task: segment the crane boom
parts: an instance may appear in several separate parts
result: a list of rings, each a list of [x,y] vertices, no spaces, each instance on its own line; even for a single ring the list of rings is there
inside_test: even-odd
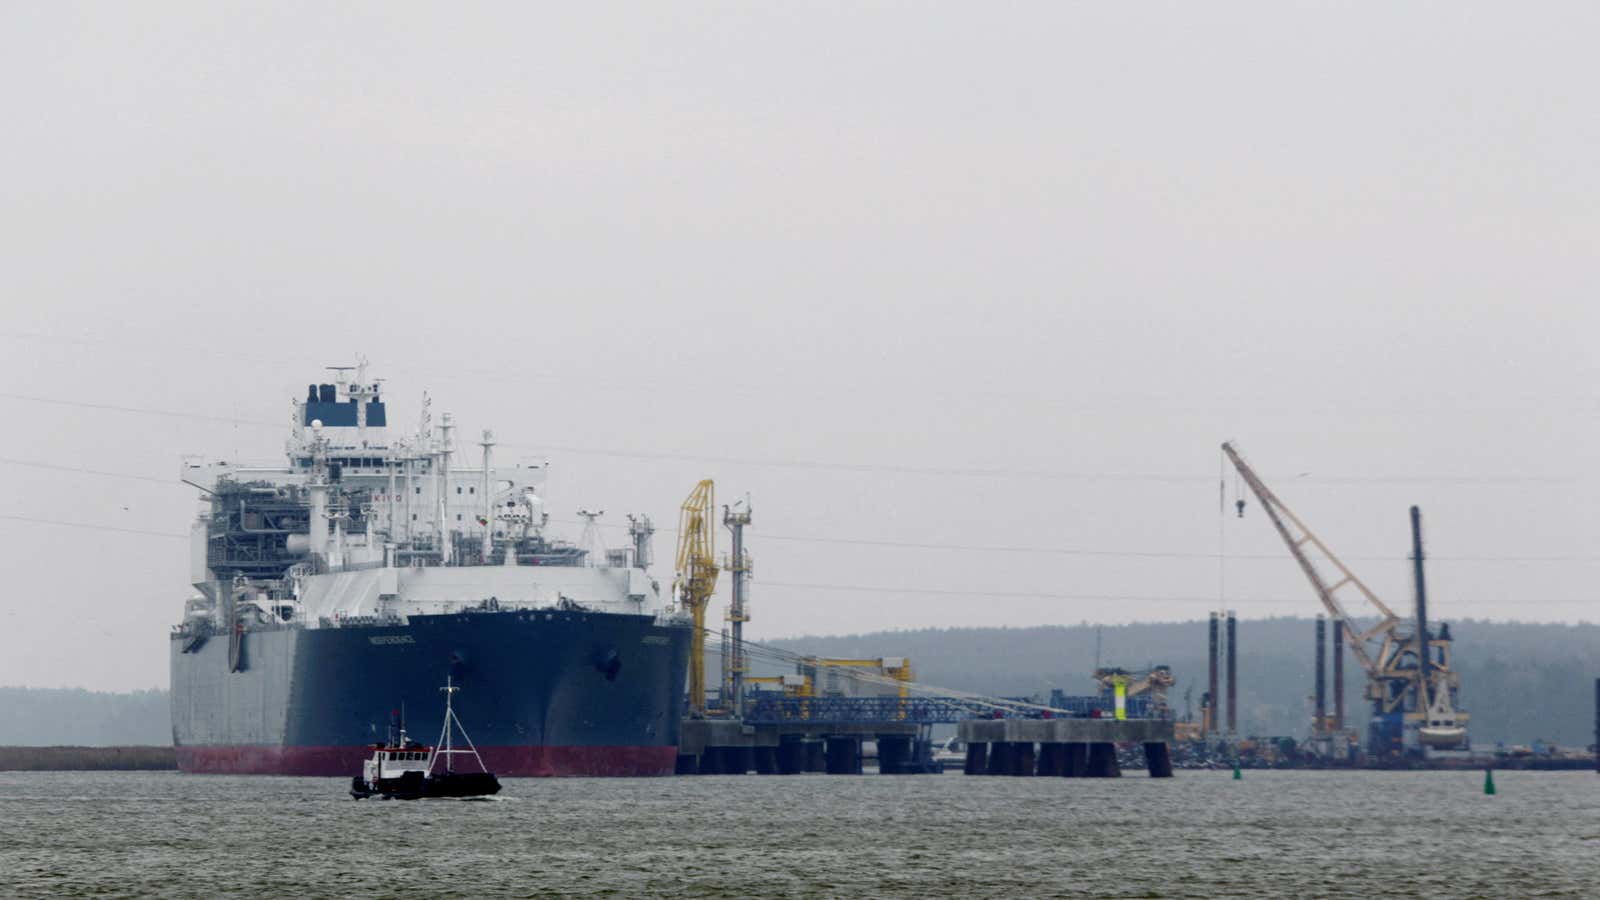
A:
[[[1262,481],[1229,442],[1221,448],[1260,503],[1329,614],[1339,622],[1349,645],[1367,674],[1367,697],[1373,701],[1374,719],[1368,733],[1369,753],[1380,758],[1397,758],[1405,744],[1402,728],[1414,728],[1419,746],[1444,748],[1466,746],[1468,714],[1455,707],[1459,678],[1453,667],[1451,641],[1445,625],[1435,637],[1427,628],[1419,509],[1412,507],[1413,554],[1418,606],[1414,634],[1400,634],[1401,619],[1370,590]],[[1338,594],[1346,588],[1353,588],[1376,616],[1377,624],[1359,633]],[[1314,548],[1339,576],[1331,584],[1306,550],[1307,544]]]
[[[1386,666],[1394,640],[1393,632],[1401,620],[1271,491],[1230,443],[1223,443],[1222,450],[1255,495],[1329,614],[1343,625],[1350,647],[1369,676],[1379,676]],[[1378,615],[1378,623],[1364,632],[1358,632],[1338,595],[1339,590],[1352,586]],[[1339,574],[1339,579],[1330,584],[1304,549],[1307,544],[1313,546]],[[1370,645],[1373,641],[1380,644],[1375,653]]]
[[[714,591],[718,573],[714,552],[714,483],[707,479],[699,482],[680,507],[679,539],[675,561],[674,595],[681,606],[689,611],[693,621],[689,665],[689,707],[691,716],[699,717],[705,714],[705,621],[706,609]]]

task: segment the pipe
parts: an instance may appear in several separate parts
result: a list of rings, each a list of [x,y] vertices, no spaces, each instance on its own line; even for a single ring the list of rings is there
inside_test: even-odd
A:
[[[399,542],[399,535],[397,517],[397,480],[396,463],[392,456],[385,460],[387,479],[388,509],[387,537],[389,542]]]
[[[451,433],[453,429],[453,415],[446,412],[442,417],[440,446],[438,452],[438,467],[436,480],[438,491],[436,507],[437,511],[438,546],[440,547],[441,565],[453,565],[452,536],[448,520],[449,510],[448,492],[451,449]]]
[[[1417,706],[1419,712],[1426,713],[1429,706],[1428,689],[1430,685],[1429,672],[1431,664],[1431,650],[1427,625],[1427,609],[1424,570],[1424,555],[1422,543],[1420,507],[1413,505],[1410,510],[1412,537],[1416,604],[1416,617],[1418,664],[1418,683]]]
[[[1315,697],[1313,734],[1320,735],[1325,734],[1327,730],[1326,705],[1326,621],[1324,615],[1318,614],[1315,621]]]
[[[1337,618],[1332,621],[1333,648],[1332,653],[1333,705],[1333,730],[1340,733],[1344,732],[1344,677],[1343,673],[1344,641],[1344,619]]]
[[[481,444],[483,449],[482,512],[484,522],[480,553],[482,565],[488,565],[492,554],[494,513],[491,497],[491,449],[494,443],[492,431],[484,430]]]
[[[1226,658],[1227,706],[1226,714],[1227,732],[1231,735],[1237,733],[1238,692],[1237,693],[1236,619],[1235,612],[1229,609],[1226,614]]]
[[[404,500],[402,512],[404,542],[407,547],[412,546],[414,538],[413,531],[412,497],[414,493],[414,457],[408,454],[403,461],[403,472]]]
[[[308,487],[310,497],[308,515],[308,536],[309,548],[314,561],[313,565],[320,571],[325,564],[329,551],[328,512],[328,493],[331,487],[321,480],[321,475],[314,475]]]
[[[1218,729],[1220,724],[1217,719],[1216,712],[1220,697],[1219,688],[1219,621],[1217,612],[1211,612],[1209,622],[1209,646],[1208,655],[1209,713],[1205,724],[1207,733]]]

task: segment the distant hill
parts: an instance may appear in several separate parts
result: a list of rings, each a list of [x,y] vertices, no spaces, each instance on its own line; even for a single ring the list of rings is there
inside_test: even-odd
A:
[[[118,693],[91,692],[83,689],[48,689],[0,687],[0,745],[45,746],[50,745],[101,746],[130,745],[170,745],[172,741],[169,697],[167,691],[153,690]]]
[[[1178,683],[1169,696],[1180,716],[1191,689],[1196,717],[1206,678],[1206,623],[1196,621],[1124,625],[925,629],[846,636],[808,636],[766,643],[798,652],[837,657],[910,656],[919,682],[994,695],[1032,695],[1058,686],[1069,693],[1092,694],[1097,629],[1102,664],[1134,668],[1153,663],[1171,665]],[[1595,677],[1600,677],[1600,625],[1571,626],[1462,620],[1450,622],[1462,684],[1461,703],[1472,715],[1471,728],[1475,744],[1526,743],[1537,738],[1575,747],[1594,742]],[[1314,682],[1314,624],[1308,617],[1239,621],[1239,728],[1246,734],[1302,736],[1308,731]],[[1346,721],[1362,729],[1367,718],[1361,670],[1353,656],[1346,656]]]
[[[846,636],[814,636],[766,642],[791,651],[838,657],[908,656],[920,682],[994,695],[1029,695],[1060,687],[1070,693],[1092,693],[1097,629],[1102,663],[1132,668],[1160,662],[1172,666],[1178,683],[1170,696],[1180,716],[1191,688],[1196,712],[1205,681],[1206,626],[1199,621],[1097,627],[1090,625],[1019,628],[964,628],[909,630]],[[1538,738],[1569,746],[1585,746],[1593,741],[1594,679],[1600,676],[1600,626],[1501,623],[1466,620],[1451,623],[1463,684],[1461,700],[1472,716],[1473,740],[1481,747],[1497,742],[1526,743]],[[100,693],[77,689],[36,689],[0,687],[0,745],[113,745],[168,744],[172,740],[167,692]],[[1277,618],[1239,622],[1240,729],[1247,734],[1303,736],[1308,728],[1313,680],[1313,626],[1311,618]],[[1352,725],[1365,726],[1361,673],[1353,657],[1346,660],[1347,714]]]

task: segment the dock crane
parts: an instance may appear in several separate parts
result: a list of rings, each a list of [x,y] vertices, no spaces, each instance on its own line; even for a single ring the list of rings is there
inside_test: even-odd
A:
[[[1271,491],[1231,444],[1223,443],[1221,449],[1254,494],[1330,616],[1341,625],[1350,648],[1368,676],[1367,697],[1373,704],[1373,725],[1368,734],[1369,753],[1381,759],[1399,756],[1403,749],[1402,722],[1415,724],[1421,744],[1437,747],[1455,747],[1465,745],[1467,714],[1454,709],[1459,677],[1452,667],[1451,641],[1447,625],[1435,636],[1427,631],[1419,511],[1411,508],[1419,626],[1409,634],[1401,632],[1402,620],[1386,605]],[[1341,599],[1341,590],[1348,597],[1352,590],[1377,622],[1360,632]],[[1331,583],[1306,551],[1307,545],[1315,549],[1338,576]],[[1236,505],[1242,517],[1244,505],[1242,498]]]
[[[680,507],[679,539],[675,561],[674,597],[681,607],[689,611],[693,621],[689,662],[689,713],[694,718],[704,717],[706,688],[705,669],[705,625],[706,609],[714,591],[719,570],[714,556],[714,481],[707,479],[699,482]]]
[[[1118,683],[1123,686],[1126,698],[1149,694],[1156,710],[1163,715],[1170,710],[1166,691],[1176,683],[1169,665],[1153,665],[1146,670],[1132,671],[1118,667],[1104,667],[1096,669],[1093,674],[1103,696],[1113,694]]]

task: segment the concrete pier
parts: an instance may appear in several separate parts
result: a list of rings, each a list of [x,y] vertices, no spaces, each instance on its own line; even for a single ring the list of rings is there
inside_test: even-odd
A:
[[[958,724],[958,734],[967,745],[965,774],[1074,777],[1120,777],[1115,747],[1119,743],[1140,743],[1144,746],[1147,768],[1152,777],[1172,777],[1169,745],[1173,735],[1172,722],[1163,720],[1071,719],[974,719]]]

